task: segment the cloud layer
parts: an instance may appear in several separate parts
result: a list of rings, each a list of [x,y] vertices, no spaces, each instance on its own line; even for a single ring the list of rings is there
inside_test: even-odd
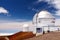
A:
[[[24,24],[28,24],[31,25],[32,21],[28,21],[26,22],[9,22],[5,23],[7,22],[4,23],[0,23],[0,33],[5,33],[3,32],[8,33],[14,33],[22,30],[22,28]]]
[[[10,22],[4,23],[0,23],[0,29],[4,29],[2,30],[7,29],[14,29],[18,28],[19,29],[22,25],[31,23],[31,21],[26,21],[28,22]]]

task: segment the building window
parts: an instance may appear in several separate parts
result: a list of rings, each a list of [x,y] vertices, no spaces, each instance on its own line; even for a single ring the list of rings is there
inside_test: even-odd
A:
[[[40,24],[40,21],[39,22]]]
[[[52,23],[55,23],[55,21],[52,21]]]
[[[42,28],[36,28],[37,33],[41,33],[42,32]]]

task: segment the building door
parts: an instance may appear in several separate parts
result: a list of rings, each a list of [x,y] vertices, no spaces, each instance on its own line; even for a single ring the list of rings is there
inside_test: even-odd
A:
[[[42,28],[36,28],[36,32],[39,33],[41,33],[43,31]]]

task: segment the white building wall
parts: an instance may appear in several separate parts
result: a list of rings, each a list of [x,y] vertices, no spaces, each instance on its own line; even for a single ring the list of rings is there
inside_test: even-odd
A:
[[[56,26],[52,27],[54,26],[47,27],[49,26],[46,26],[43,28],[45,32],[49,30],[50,31],[59,31],[60,29],[60,27]]]
[[[38,20],[37,21],[38,26],[45,26],[54,25],[56,24],[52,22],[55,21],[54,18],[50,19],[49,18],[45,19],[46,18],[42,19],[38,18],[40,19]]]
[[[23,32],[28,32],[29,31],[29,27],[23,27]]]

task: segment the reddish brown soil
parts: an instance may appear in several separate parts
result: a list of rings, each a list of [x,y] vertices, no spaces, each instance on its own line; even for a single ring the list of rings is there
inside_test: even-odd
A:
[[[11,36],[9,36],[9,38],[11,40],[21,40],[34,37],[35,35],[31,32],[19,32]]]
[[[0,40],[6,40],[5,37],[0,37]]]

